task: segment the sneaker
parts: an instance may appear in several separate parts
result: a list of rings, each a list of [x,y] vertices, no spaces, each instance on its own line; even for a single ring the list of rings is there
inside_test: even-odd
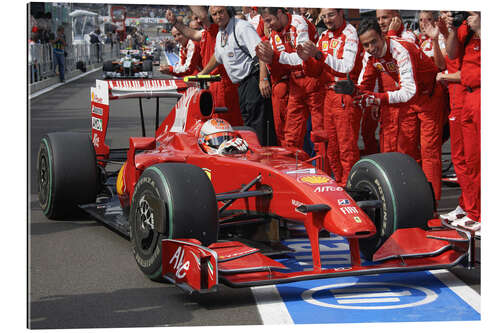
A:
[[[479,231],[480,232],[481,225],[480,223],[473,220],[466,216],[465,217],[452,221],[451,224],[452,225],[456,227],[460,227],[477,232]]]
[[[463,218],[466,214],[466,212],[458,205],[454,210],[446,214],[441,214],[440,217],[441,219],[450,221],[454,221],[458,219]]]

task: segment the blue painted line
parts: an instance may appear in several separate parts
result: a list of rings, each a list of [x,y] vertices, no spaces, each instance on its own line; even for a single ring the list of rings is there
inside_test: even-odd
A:
[[[277,289],[294,323],[299,324],[358,323],[373,322],[461,321],[476,321],[481,319],[480,314],[432,274],[426,270],[421,272],[380,274],[365,276],[334,278],[299,282],[277,285]],[[346,239],[332,235],[332,238],[320,239],[320,247],[323,266],[329,268],[349,266],[350,258]],[[309,243],[307,239],[301,240],[296,239],[283,243],[297,250],[290,258],[279,260],[285,265],[295,270],[308,270],[312,268],[312,261]]]
[[[177,54],[170,52],[166,52],[165,50],[165,55],[168,65],[173,66],[174,66],[179,62],[179,58]]]

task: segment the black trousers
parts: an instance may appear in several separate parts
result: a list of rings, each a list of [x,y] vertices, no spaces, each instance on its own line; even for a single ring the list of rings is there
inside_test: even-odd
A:
[[[272,102],[270,98],[266,99],[261,95],[259,87],[259,78],[258,74],[251,75],[239,83],[238,91],[241,114],[245,125],[254,129],[256,133],[261,145],[266,146],[275,146],[277,143],[274,126],[273,115]]]

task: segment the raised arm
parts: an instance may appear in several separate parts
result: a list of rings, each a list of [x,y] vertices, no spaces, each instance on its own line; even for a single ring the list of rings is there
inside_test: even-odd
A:
[[[200,41],[202,37],[202,32],[198,30],[193,29],[185,25],[181,22],[178,22],[176,17],[171,10],[167,10],[166,15],[166,19],[181,33],[188,38],[193,40],[196,41]]]

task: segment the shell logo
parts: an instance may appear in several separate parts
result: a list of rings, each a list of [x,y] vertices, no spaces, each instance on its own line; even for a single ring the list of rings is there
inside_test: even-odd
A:
[[[282,42],[280,37],[277,35],[275,35],[275,40],[276,44],[281,44],[281,42]]]
[[[91,95],[91,100],[93,103],[94,99],[94,93],[92,90]]]
[[[331,183],[332,181],[329,177],[325,176],[314,175],[312,176],[304,176],[299,178],[299,181],[312,185],[324,184]]]

